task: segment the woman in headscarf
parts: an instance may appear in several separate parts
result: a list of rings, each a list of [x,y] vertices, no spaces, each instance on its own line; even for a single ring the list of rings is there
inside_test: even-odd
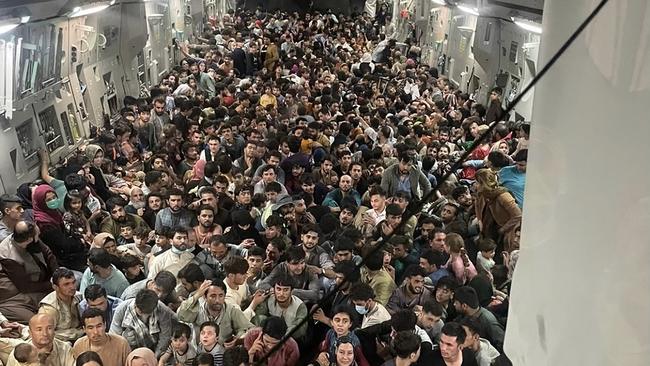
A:
[[[24,211],[23,216],[26,220],[33,221],[32,196],[32,183],[23,183],[18,187],[17,191],[17,195],[21,200],[21,204]]]
[[[86,247],[80,239],[65,233],[63,218],[61,212],[57,209],[60,205],[60,200],[55,191],[48,185],[40,185],[34,189],[32,196],[34,219],[41,232],[40,237],[45,244],[50,248],[56,257],[60,265],[73,270],[84,272],[86,265]]]
[[[127,360],[125,366],[157,366],[158,362],[155,355],[153,351],[147,348],[141,347],[143,348],[138,348],[134,350],[127,356]]]
[[[111,259],[111,263],[116,267],[121,269],[122,265],[121,261],[121,257],[122,253],[117,249],[117,242],[114,236],[109,233],[98,233],[94,238],[92,243],[91,248],[105,249],[109,255]]]
[[[101,168],[104,156],[104,150],[98,145],[91,144],[85,147],[85,153],[91,163],[90,172],[93,177],[89,179],[89,183],[100,197],[101,199],[105,201],[112,196]]]
[[[520,209],[511,193],[504,187],[499,185],[496,174],[491,169],[480,169],[475,175],[477,187],[477,198],[475,206],[476,216],[479,222],[480,234],[484,237],[493,239],[497,244],[497,253],[503,251],[510,252],[516,249],[516,231],[520,227],[522,214]],[[494,259],[500,259],[499,255]]]

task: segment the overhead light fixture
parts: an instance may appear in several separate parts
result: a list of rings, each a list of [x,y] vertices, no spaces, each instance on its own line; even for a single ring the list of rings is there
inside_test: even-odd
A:
[[[31,17],[28,15],[20,17],[20,23],[24,24],[25,23],[29,22],[29,21]]]
[[[533,33],[540,34],[542,33],[542,27],[540,24],[523,18],[511,17],[511,20],[518,26],[523,29]]]
[[[432,1],[434,4],[443,5],[443,6],[447,5],[446,1],[444,0],[432,0]]]
[[[21,24],[21,19],[19,18],[10,18],[8,19],[0,20],[0,34],[3,34],[11,31],[17,27]]]
[[[73,8],[72,12],[67,16],[71,18],[88,15],[99,12],[106,9],[114,4],[115,0],[105,1],[96,2],[86,5]]]
[[[471,7],[463,5],[457,5],[457,8],[462,11],[469,14],[477,16],[480,16],[479,9],[475,7]]]

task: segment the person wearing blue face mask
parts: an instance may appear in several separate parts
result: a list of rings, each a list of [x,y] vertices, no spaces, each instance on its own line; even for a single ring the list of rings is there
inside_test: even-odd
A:
[[[171,272],[176,278],[179,271],[195,258],[188,241],[188,229],[183,227],[178,226],[173,228],[172,231],[173,235],[171,241],[172,247],[165,252],[154,258],[149,269],[148,278],[153,279],[160,271],[165,270]]]
[[[58,208],[61,204],[61,197],[58,197],[56,192],[48,185],[40,185],[34,189],[32,196],[34,220],[41,231],[41,239],[52,251],[57,259],[59,265],[82,273],[86,267],[86,245],[78,238],[69,235],[65,232],[63,220],[61,213]]]
[[[354,304],[356,312],[363,316],[362,323],[360,329],[363,329],[383,322],[391,319],[391,316],[387,310],[382,304],[375,301],[375,294],[373,289],[367,284],[362,282],[353,285],[350,289],[350,294],[349,299]]]

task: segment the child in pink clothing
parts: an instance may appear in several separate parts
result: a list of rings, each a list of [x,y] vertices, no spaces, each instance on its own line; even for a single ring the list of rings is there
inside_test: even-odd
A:
[[[445,251],[451,256],[446,264],[446,267],[455,277],[462,286],[468,282],[477,275],[477,271],[473,263],[469,260],[464,247],[464,241],[460,235],[455,233],[451,233],[446,236],[444,247]]]

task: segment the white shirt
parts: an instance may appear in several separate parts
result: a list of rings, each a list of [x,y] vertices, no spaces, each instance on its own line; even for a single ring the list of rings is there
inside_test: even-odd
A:
[[[186,265],[191,262],[194,256],[191,252],[185,251],[180,254],[174,253],[171,248],[169,250],[153,258],[149,269],[148,278],[153,280],[159,272],[165,270],[171,272],[176,278],[179,271]]]
[[[379,324],[391,319],[391,315],[390,314],[383,305],[375,301],[375,307],[370,311],[363,316],[361,328],[362,329],[375,325]]]
[[[248,298],[250,294],[249,293],[248,287],[246,284],[238,286],[238,289],[231,288],[227,282],[224,278],[223,282],[226,286],[225,302],[234,306],[240,308],[243,300]]]

